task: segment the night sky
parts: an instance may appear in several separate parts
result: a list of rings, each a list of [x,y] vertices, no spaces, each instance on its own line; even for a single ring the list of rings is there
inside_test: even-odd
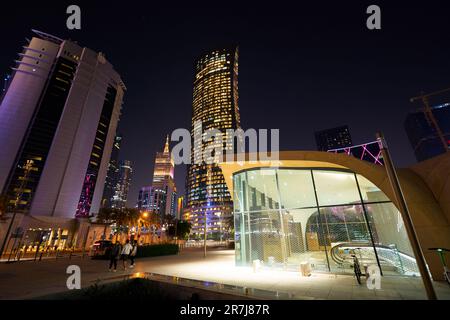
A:
[[[0,72],[6,75],[33,28],[64,38],[75,40],[81,45],[103,52],[121,76],[127,87],[119,130],[124,136],[120,158],[134,161],[134,175],[128,205],[134,207],[139,187],[151,183],[155,152],[162,150],[166,134],[177,128],[190,128],[194,66],[194,59],[206,49],[236,43],[240,49],[239,72],[239,102],[242,128],[279,128],[281,150],[301,150],[316,149],[313,131],[348,124],[355,144],[372,141],[377,130],[384,131],[397,166],[408,166],[416,161],[402,125],[408,112],[421,106],[408,101],[423,91],[435,91],[450,86],[450,30],[448,1],[424,1],[414,4],[408,1],[395,1],[396,7],[381,1],[316,1],[315,5],[297,5],[275,1],[266,4],[262,2],[214,1],[199,3],[192,1],[175,2],[123,1],[116,3],[109,1],[53,1],[2,3],[0,11],[2,36],[0,55]],[[66,29],[66,6],[77,3],[82,9],[82,30],[73,32]],[[379,4],[382,12],[382,30],[371,31],[366,28],[366,7],[371,4]],[[176,167],[177,188],[184,193],[185,167]]]

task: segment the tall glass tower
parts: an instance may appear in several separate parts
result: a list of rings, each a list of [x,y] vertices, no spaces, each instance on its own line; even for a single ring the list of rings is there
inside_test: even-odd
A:
[[[221,131],[224,137],[223,141],[203,142],[199,144],[192,143],[191,160],[186,179],[186,194],[187,198],[185,215],[192,225],[192,233],[199,235],[204,235],[205,225],[205,217],[207,234],[216,235],[220,232],[221,219],[232,214],[233,204],[222,173],[217,164],[207,164],[194,159],[213,143],[222,145],[224,155],[227,149],[232,148],[232,138],[226,136],[226,130],[240,128],[240,118],[238,104],[238,48],[234,46],[209,51],[203,54],[196,62],[193,96],[192,123],[191,138],[210,129],[216,129]]]
[[[23,48],[16,63],[9,83],[0,105],[0,193],[6,195],[10,209],[33,216],[48,216],[62,218],[86,217],[98,212],[101,202],[108,165],[121,112],[123,97],[126,89],[119,75],[103,55],[69,40],[65,40],[33,29],[34,35]]]

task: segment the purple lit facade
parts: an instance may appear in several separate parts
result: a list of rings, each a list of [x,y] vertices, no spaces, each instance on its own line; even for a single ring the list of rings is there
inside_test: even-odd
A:
[[[123,95],[126,89],[118,74],[102,54],[80,46],[76,43],[34,30],[34,36],[23,48],[16,63],[6,92],[0,104],[0,144],[2,148],[0,155],[0,191],[5,193],[10,201],[16,198],[20,191],[20,200],[16,209],[20,212],[34,216],[46,216],[63,218],[86,217],[97,212],[100,206],[108,164],[121,111]],[[32,168],[25,170],[25,162],[32,160]]]
[[[348,147],[328,150],[328,152],[337,153],[344,153],[350,156],[379,165],[384,165],[384,162],[382,156],[380,147],[377,141],[373,141],[375,142],[371,142],[359,145]]]

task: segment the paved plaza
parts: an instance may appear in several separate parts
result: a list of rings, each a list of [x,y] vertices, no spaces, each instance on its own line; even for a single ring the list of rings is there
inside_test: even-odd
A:
[[[369,290],[365,284],[359,286],[354,277],[345,275],[336,275],[325,273],[314,273],[309,277],[302,277],[299,272],[263,269],[257,272],[248,267],[235,267],[234,262],[234,250],[210,250],[204,259],[202,249],[187,249],[177,255],[138,259],[135,268],[124,270],[120,267],[116,273],[108,272],[108,262],[103,260],[82,259],[78,257],[73,259],[45,260],[38,262],[25,262],[6,264],[0,263],[0,299],[18,299],[31,298],[53,293],[66,291],[67,266],[73,264],[80,266],[82,274],[82,288],[93,284],[97,281],[106,281],[112,277],[118,277],[136,273],[152,273],[171,276],[175,282],[179,278],[199,280],[203,282],[212,282],[227,285],[272,291],[290,299],[422,299],[426,298],[420,278],[396,277],[382,277],[381,290]],[[450,299],[450,286],[442,282],[434,282],[439,299]]]

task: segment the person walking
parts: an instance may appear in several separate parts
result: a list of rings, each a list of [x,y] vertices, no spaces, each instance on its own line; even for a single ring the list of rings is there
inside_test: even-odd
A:
[[[117,262],[120,256],[121,250],[122,249],[120,244],[121,243],[117,242],[112,246],[110,256],[109,272],[110,271],[111,273],[113,265],[114,267],[113,272],[116,272],[117,270]]]
[[[132,245],[131,245],[129,240],[127,238],[126,243],[123,248],[121,254],[121,258],[123,263],[123,267],[125,271],[126,269],[126,262],[129,257],[132,250]]]
[[[130,259],[131,263],[130,268],[134,268],[135,256],[136,258],[138,244],[136,240],[135,242],[134,240],[132,248],[130,255]]]

